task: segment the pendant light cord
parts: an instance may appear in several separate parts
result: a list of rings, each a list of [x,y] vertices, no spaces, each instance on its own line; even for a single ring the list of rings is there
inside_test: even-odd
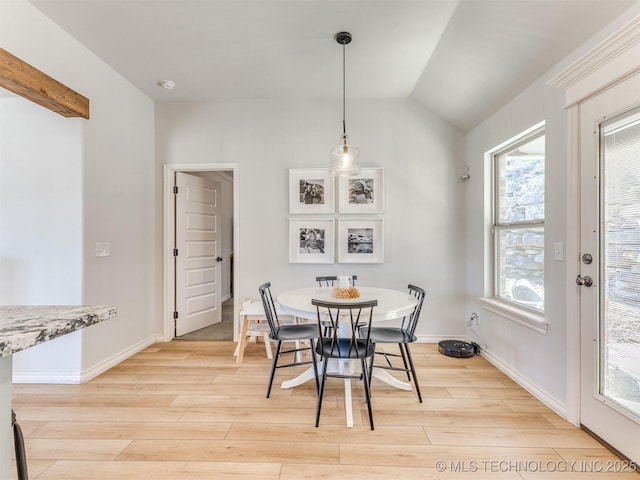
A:
[[[346,134],[346,63],[345,59],[346,55],[346,44],[343,43],[343,101],[343,132],[344,144],[347,145]]]

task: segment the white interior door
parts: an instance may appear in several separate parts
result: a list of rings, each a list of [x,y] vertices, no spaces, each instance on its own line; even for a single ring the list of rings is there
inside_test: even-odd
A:
[[[580,167],[581,171],[580,262],[581,270],[577,279],[580,297],[580,335],[581,365],[580,416],[582,424],[633,461],[640,462],[640,98],[640,73],[582,103],[580,110]]]
[[[219,183],[176,171],[176,247],[177,251],[176,262],[176,337],[221,321],[221,278],[220,259],[218,201],[220,188]]]

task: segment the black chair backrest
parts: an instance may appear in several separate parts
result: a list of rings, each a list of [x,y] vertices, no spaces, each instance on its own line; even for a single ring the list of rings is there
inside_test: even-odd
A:
[[[268,282],[259,287],[259,291],[263,305],[265,313],[270,329],[271,333],[271,337],[274,338],[277,334],[278,329],[280,325],[276,310],[274,301],[270,289],[272,283]]]
[[[331,351],[332,356],[342,358],[358,358],[358,352],[366,351],[361,347],[370,345],[370,329],[363,329],[360,333],[358,327],[364,323],[371,324],[374,307],[378,304],[377,300],[354,302],[334,302],[312,299],[312,305],[316,306],[319,332],[320,351]],[[348,322],[349,330],[348,336],[340,336],[339,321]],[[330,334],[329,338],[323,335],[328,323]],[[366,332],[365,338],[359,335]]]
[[[409,293],[417,299],[417,303],[412,313],[403,318],[401,328],[405,330],[412,338],[413,336],[419,319],[422,306],[425,296],[425,291],[421,288],[410,284],[408,285]]]
[[[316,280],[321,287],[324,286],[334,286],[334,282],[338,281],[338,276],[318,276],[317,275]],[[355,286],[355,283],[357,279],[357,275],[353,275],[349,278],[351,278],[351,286]]]

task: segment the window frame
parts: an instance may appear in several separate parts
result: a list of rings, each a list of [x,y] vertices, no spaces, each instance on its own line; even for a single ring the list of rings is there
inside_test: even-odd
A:
[[[499,174],[498,157],[521,146],[526,144],[537,138],[546,136],[546,128],[544,120],[487,152],[486,157],[490,164],[490,185],[491,189],[489,227],[492,245],[489,251],[491,258],[487,265],[491,270],[490,277],[489,295],[481,299],[483,308],[510,320],[544,334],[546,334],[548,326],[544,316],[546,311],[533,308],[513,300],[498,296],[500,251],[499,246],[499,236],[501,231],[512,230],[522,228],[538,228],[542,227],[544,236],[545,218],[527,221],[499,222]],[[546,218],[546,199],[545,201],[545,216]],[[545,163],[546,161],[546,147],[545,149]]]

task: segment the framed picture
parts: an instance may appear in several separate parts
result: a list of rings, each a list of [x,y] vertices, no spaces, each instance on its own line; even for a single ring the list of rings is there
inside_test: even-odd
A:
[[[369,168],[361,170],[358,175],[349,177],[339,177],[339,196],[338,200],[340,213],[381,213],[384,209],[384,170],[381,168]]]
[[[290,185],[290,213],[295,214],[326,214],[335,212],[334,199],[334,177],[330,174],[328,169],[289,169]]]
[[[289,261],[293,263],[334,263],[334,219],[322,219],[290,218]]]
[[[369,219],[339,219],[338,236],[338,263],[383,263],[384,259],[384,243],[383,218],[371,218]]]

